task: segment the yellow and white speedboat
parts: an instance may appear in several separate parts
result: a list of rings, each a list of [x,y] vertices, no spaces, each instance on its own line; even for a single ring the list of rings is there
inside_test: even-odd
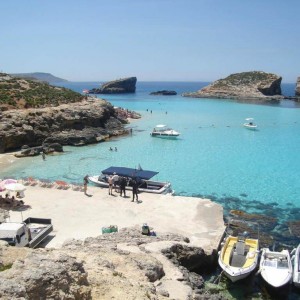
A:
[[[258,263],[259,247],[259,243],[258,239],[253,239],[241,237],[228,236],[220,252],[218,263],[223,270],[226,276],[233,282],[240,280],[248,276],[256,267]]]

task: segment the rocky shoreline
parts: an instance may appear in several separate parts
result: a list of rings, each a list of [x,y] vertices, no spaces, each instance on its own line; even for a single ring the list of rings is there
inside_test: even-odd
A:
[[[120,115],[120,111],[115,109],[109,102],[101,99],[91,97],[87,97],[84,101],[59,105],[55,107],[37,108],[17,109],[0,112],[1,125],[0,126],[0,153],[17,150],[26,145],[30,147],[38,147],[44,145],[54,144],[78,146],[102,142],[111,137],[128,134],[128,130],[124,128],[124,124],[128,124],[128,116],[131,118],[140,118],[140,115],[134,112],[127,112]]]
[[[215,297],[204,289],[204,279],[196,273],[192,272],[192,267],[196,265],[210,265],[214,259],[215,254],[205,254],[201,248],[189,246],[188,239],[182,236],[173,234],[162,234],[158,237],[143,236],[138,228],[123,228],[119,233],[106,234],[95,238],[88,238],[83,241],[75,240],[66,241],[61,249],[41,249],[33,250],[26,248],[16,248],[7,246],[5,242],[1,242],[0,251],[1,270],[0,277],[0,299],[63,299],[129,299],[226,299],[219,296]]]

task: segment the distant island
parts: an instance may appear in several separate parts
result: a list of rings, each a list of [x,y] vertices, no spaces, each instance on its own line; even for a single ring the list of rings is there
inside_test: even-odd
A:
[[[283,99],[281,92],[281,83],[282,77],[271,73],[267,73],[260,71],[253,71],[249,72],[245,72],[232,74],[224,79],[218,80],[196,92],[184,93],[183,96],[187,97],[204,98],[227,99],[234,99],[244,101],[276,102],[278,102]]]
[[[295,92],[295,96],[298,97],[300,97],[300,77],[298,77],[297,80]]]
[[[90,94],[116,94],[131,93],[135,93],[136,87],[137,78],[135,77],[128,77],[130,78],[125,78],[112,81],[105,83],[99,88],[94,88],[90,90],[89,91]]]
[[[67,80],[57,77],[49,73],[37,72],[33,72],[35,73],[21,73],[9,74],[14,77],[22,78],[39,81],[51,83],[66,82],[67,82]]]
[[[167,96],[172,95],[177,95],[177,92],[176,91],[162,90],[161,91],[151,92],[150,95],[163,95]]]

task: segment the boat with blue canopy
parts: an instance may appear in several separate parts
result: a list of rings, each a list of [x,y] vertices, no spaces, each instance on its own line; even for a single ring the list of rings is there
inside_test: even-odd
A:
[[[138,188],[139,192],[144,192],[160,194],[172,193],[171,184],[168,182],[164,182],[149,180],[153,177],[159,173],[159,172],[147,170],[143,170],[139,165],[139,168],[135,168],[119,167],[111,166],[101,172],[101,175],[89,176],[88,178],[91,182],[100,187],[109,188],[108,180],[109,176],[124,177],[127,183],[126,190],[133,190],[129,183],[134,179],[138,184]],[[119,179],[114,183],[119,187]]]

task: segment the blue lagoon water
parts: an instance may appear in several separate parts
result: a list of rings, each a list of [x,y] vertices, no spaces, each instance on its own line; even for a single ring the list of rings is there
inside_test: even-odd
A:
[[[9,169],[1,171],[0,176],[13,175],[17,177],[32,176],[36,177],[81,182],[84,175],[88,174],[93,175],[110,166],[119,166],[136,167],[140,164],[145,169],[159,171],[156,179],[170,181],[177,195],[192,196],[207,196],[226,206],[228,201],[233,201],[237,209],[242,205],[254,212],[259,212],[265,205],[284,208],[296,208],[300,206],[300,158],[298,154],[300,149],[300,109],[293,101],[284,101],[279,105],[263,105],[240,103],[224,100],[183,98],[179,95],[183,92],[196,91],[207,83],[153,82],[142,82],[137,85],[136,94],[120,95],[98,95],[115,105],[142,113],[142,118],[134,121],[127,126],[133,128],[133,135],[114,139],[103,143],[82,147],[64,147],[64,154],[47,157],[46,162],[39,157],[21,159]],[[156,124],[166,124],[181,132],[181,136],[176,140],[167,140],[151,137],[150,132]],[[77,91],[97,87],[100,83],[64,83],[65,86]],[[260,128],[256,132],[244,129],[242,125],[246,117],[253,117]],[[178,92],[178,96],[150,96],[149,92],[168,88]],[[292,94],[294,85],[285,85],[283,89],[286,94]],[[298,214],[281,217],[300,219]],[[110,147],[117,147],[118,151],[108,151]]]

